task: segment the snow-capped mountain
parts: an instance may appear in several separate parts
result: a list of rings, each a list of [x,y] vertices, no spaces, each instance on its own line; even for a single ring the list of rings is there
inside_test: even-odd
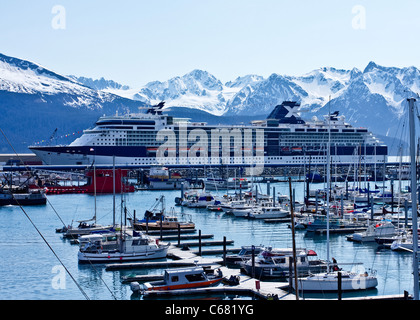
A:
[[[198,70],[193,71],[181,77],[175,77],[167,81],[163,82],[156,81],[148,83],[145,87],[140,89],[132,98],[151,104],[155,104],[163,100],[166,101],[166,107],[180,107],[193,108],[208,112],[215,115],[221,115],[225,113],[226,102],[237,92],[236,88],[229,89],[222,84],[222,82],[206,71]]]
[[[0,107],[3,113],[0,122],[1,127],[6,129],[25,148],[35,141],[47,138],[54,129],[59,127],[62,133],[86,129],[102,114],[113,114],[117,112],[137,112],[139,106],[165,101],[165,107],[172,115],[190,117],[194,120],[207,121],[212,123],[233,122],[246,122],[252,119],[265,118],[276,105],[286,100],[295,100],[301,103],[302,118],[309,119],[315,116],[320,117],[331,111],[340,111],[352,125],[368,127],[375,135],[394,137],[403,128],[407,106],[406,98],[416,96],[420,89],[420,71],[414,67],[401,68],[380,66],[373,62],[369,63],[363,71],[356,69],[346,70],[329,67],[319,68],[301,76],[291,76],[274,73],[267,78],[257,75],[245,75],[224,83],[208,72],[196,69],[182,76],[178,76],[165,81],[153,81],[140,88],[131,88],[123,84],[101,78],[97,80],[85,77],[63,76],[32,62],[0,54]],[[406,140],[400,132],[399,139]]]
[[[303,118],[309,119],[315,116],[321,117],[328,112],[327,106],[331,106],[331,111],[340,111],[350,123],[356,126],[365,126],[378,135],[391,136],[396,133],[401,126],[407,107],[406,98],[416,96],[420,89],[420,71],[414,67],[401,68],[380,66],[371,61],[363,71],[356,68],[349,70],[338,69],[331,67],[323,67],[300,76],[290,76],[274,73],[267,78],[256,75],[247,75],[228,82],[224,84],[212,75],[205,71],[195,70],[183,76],[173,78],[163,82],[154,81],[147,84],[135,93],[133,88],[117,93],[126,96],[130,92],[132,98],[151,104],[166,100],[166,107],[174,111],[178,108],[191,108],[204,111],[213,115],[228,117],[241,116],[267,116],[275,106],[286,100],[294,100],[300,102]]]
[[[89,87],[90,88],[98,90],[108,91],[117,90],[129,90],[129,86],[125,85],[123,85],[112,80],[107,80],[102,77],[102,78],[98,79],[94,79],[81,76],[82,77],[77,77],[73,75],[72,75],[68,77],[79,83]]]
[[[37,64],[29,61],[0,54],[0,109],[2,114],[0,118],[0,126],[7,136],[9,141],[13,141],[14,149],[21,152],[28,152],[27,146],[42,140],[46,141],[57,127],[58,136],[72,135],[89,127],[103,114],[113,114],[117,111],[121,112],[138,111],[138,107],[145,106],[143,102],[130,100],[117,95],[93,89],[78,82],[70,77],[63,76]],[[0,152],[10,152],[12,148],[8,145],[4,139],[0,139]],[[63,143],[70,142],[62,140],[53,142]]]
[[[285,100],[296,100],[301,103],[302,109],[316,114],[322,111],[329,101],[343,110],[350,108],[355,101],[367,103],[379,99],[378,103],[382,103],[391,113],[399,118],[404,112],[403,104],[406,98],[415,95],[420,91],[420,71],[414,67],[403,68],[385,67],[370,62],[363,71],[357,69],[347,70],[325,67],[310,72],[301,76],[290,76],[274,73],[267,78],[256,75],[246,75],[224,84],[215,77],[206,71],[195,70],[182,76],[175,77],[163,82],[153,81],[138,89],[123,87],[114,88],[106,87],[105,91],[113,93],[150,104],[166,101],[165,107],[173,109],[177,107],[198,109],[214,115],[264,115],[269,114],[275,105]],[[345,104],[338,106],[338,102]],[[369,104],[364,107],[369,108]]]

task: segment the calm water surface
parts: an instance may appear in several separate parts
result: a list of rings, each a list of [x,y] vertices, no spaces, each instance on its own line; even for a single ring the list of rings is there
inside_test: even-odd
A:
[[[94,197],[86,194],[73,194],[48,196],[49,204],[39,207],[34,206],[24,207],[25,211],[52,249],[51,250],[20,208],[11,206],[0,207],[0,253],[1,259],[0,278],[2,282],[0,289],[0,299],[5,300],[19,299],[36,300],[73,300],[78,299],[105,300],[116,299],[121,300],[140,299],[133,295],[128,284],[122,284],[121,277],[130,274],[162,273],[162,269],[154,270],[105,271],[104,265],[79,265],[77,261],[78,246],[72,245],[54,230],[63,227],[60,218],[68,225],[73,221],[91,218],[94,212]],[[342,296],[402,294],[405,290],[413,294],[412,255],[380,248],[376,243],[360,244],[347,241],[345,235],[331,235],[330,236],[330,257],[335,257],[339,263],[348,263],[363,262],[365,268],[377,269],[378,285],[376,289],[359,293],[346,293]],[[233,247],[244,245],[263,245],[275,247],[292,247],[292,239],[291,230],[286,223],[265,223],[261,221],[244,219],[200,209],[174,207],[176,211],[191,214],[197,230],[201,229],[203,234],[214,234],[214,240],[222,240],[224,236],[234,241]],[[123,197],[131,215],[135,209],[137,216],[142,216],[145,210],[150,208],[161,194],[165,195],[167,210],[174,205],[174,198],[180,195],[180,191],[138,191]],[[296,231],[296,246],[315,250],[320,258],[327,259],[326,235],[307,235],[305,231]],[[113,195],[97,195],[97,209],[98,223],[107,224],[113,222]],[[272,183],[278,193],[289,194],[289,187],[287,183]],[[293,183],[297,199],[301,201],[303,193],[303,183]],[[120,223],[121,197],[117,195],[116,222]],[[337,295],[313,294],[304,297],[335,298]],[[68,274],[64,272],[58,259],[68,269],[75,281]],[[261,185],[261,191],[266,192],[266,185]],[[322,188],[321,183],[313,188]],[[351,265],[343,267],[351,270]]]

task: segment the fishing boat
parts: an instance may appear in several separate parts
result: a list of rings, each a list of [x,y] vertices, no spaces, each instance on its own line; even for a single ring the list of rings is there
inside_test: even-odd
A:
[[[135,218],[137,217],[132,218],[128,217],[127,219],[131,225],[133,229],[138,229],[138,226],[143,223],[155,223],[159,221],[165,217],[164,213],[163,211],[159,211],[155,212],[154,211],[146,210],[143,218],[141,219]]]
[[[134,292],[140,292],[169,290],[190,289],[213,286],[221,282],[224,276],[219,272],[216,274],[209,274],[201,267],[196,266],[196,267],[173,269],[169,269],[165,270],[163,280],[151,282],[147,282],[140,285],[136,282],[131,283],[131,290]]]
[[[158,190],[169,190],[182,189],[180,188],[187,189],[191,187],[189,181],[181,177],[181,175],[177,172],[171,172],[167,167],[159,166],[152,166],[150,170],[148,179],[149,181],[149,189]]]
[[[158,220],[154,222],[150,222],[134,223],[133,226],[135,230],[161,230],[159,229],[166,230],[175,230],[179,228],[182,229],[194,229],[195,227],[195,223],[191,221],[191,215],[187,215],[190,216],[190,220],[186,221],[179,221],[177,217],[175,216],[165,216],[162,220]],[[184,217],[187,214],[183,214]]]
[[[170,244],[158,244],[156,241],[142,233],[133,232],[133,236],[126,233],[122,234],[118,239],[118,249],[114,249],[106,250],[102,245],[103,239],[96,239],[93,241],[87,242],[84,246],[79,249],[78,258],[79,263],[96,263],[119,262],[124,262],[146,260],[165,258]]]
[[[131,227],[137,230],[142,228],[139,228],[139,224],[146,223],[146,222],[150,223],[154,223],[159,221],[165,217],[165,199],[164,195],[161,195],[152,206],[150,209],[146,210],[144,214],[143,219],[139,219],[134,216],[133,218],[128,217],[127,219],[131,225]]]
[[[290,260],[293,260],[293,252],[292,248],[278,248],[274,249],[271,247],[266,247],[252,262],[252,259],[240,263],[241,268],[249,275],[253,276],[258,279],[280,278],[290,276]],[[316,251],[300,248],[302,249],[296,249],[296,256],[298,275],[306,275],[312,272],[321,272],[327,270],[327,264],[325,261],[318,259],[311,259],[309,258],[317,256]]]
[[[26,187],[24,188],[5,188],[0,190],[0,206],[11,205],[20,205],[24,206],[27,205],[45,205],[47,201],[44,189],[31,189]]]

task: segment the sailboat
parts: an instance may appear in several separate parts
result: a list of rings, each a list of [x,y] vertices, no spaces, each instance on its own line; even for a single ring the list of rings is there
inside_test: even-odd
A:
[[[339,291],[339,280],[341,283],[341,291],[349,291],[364,290],[377,287],[378,283],[375,272],[370,274],[366,271],[362,273],[357,272],[339,271],[334,271],[318,274],[313,274],[303,278],[298,278],[298,287],[299,291],[311,291],[334,292]]]
[[[307,291],[338,292],[339,290],[346,291],[367,290],[365,289],[375,288],[378,284],[376,273],[374,271],[370,274],[366,271],[361,273],[359,272],[352,272],[339,270],[337,266],[334,267],[332,271],[330,270],[329,259],[329,215],[330,211],[329,196],[327,196],[327,256],[327,264],[328,262],[327,272],[316,274],[312,274],[306,277],[298,278],[297,281],[292,281],[292,287],[296,292],[303,291]],[[331,181],[330,174],[330,129],[329,132],[327,150],[327,190],[330,190]],[[329,121],[331,120],[331,116],[329,113]]]
[[[79,226],[75,227],[71,225],[66,226],[60,229],[55,230],[62,233],[64,238],[69,238],[73,239],[93,233],[104,232],[116,231],[117,229],[115,223],[111,225],[101,225],[97,224],[96,219],[97,210],[96,209],[96,168],[93,163],[94,171],[93,177],[94,191],[94,201],[95,206],[94,211],[94,216],[90,219],[77,221]],[[114,180],[115,178],[115,168],[114,170]]]

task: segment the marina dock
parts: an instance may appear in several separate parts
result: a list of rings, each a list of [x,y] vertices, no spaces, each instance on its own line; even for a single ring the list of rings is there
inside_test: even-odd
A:
[[[197,256],[194,252],[182,250],[175,246],[171,246],[170,251],[171,257],[177,257],[178,261],[126,263],[112,264],[106,266],[107,271],[122,269],[130,269],[156,267],[164,268],[194,266],[196,265],[209,267],[212,269],[220,269],[224,277],[239,276],[240,281],[238,285],[232,286],[225,285],[221,286],[201,288],[176,290],[148,291],[143,293],[145,298],[161,297],[166,298],[177,296],[206,295],[217,294],[234,294],[253,297],[254,299],[265,300],[297,300],[293,290],[289,291],[288,282],[265,281],[261,281],[244,274],[238,269],[234,269],[228,268],[222,265],[223,261]],[[347,298],[342,300],[405,300],[413,298],[405,293],[401,294],[376,296],[371,296],[360,298]],[[162,274],[154,275],[131,275],[123,278],[123,283],[138,282],[146,282],[160,280],[164,279]],[[305,299],[309,301],[314,299]]]
[[[178,235],[170,235],[162,236],[162,240],[166,241],[171,240],[178,240],[178,238],[181,240],[188,240],[199,239],[200,236],[203,239],[209,239],[214,237],[214,235],[212,234],[202,234],[201,236],[199,235],[181,235],[179,238]]]
[[[171,246],[169,251],[172,257],[179,259],[175,261],[157,262],[121,263],[117,264],[111,264],[106,266],[107,271],[122,269],[149,268],[151,266],[165,268],[187,266],[210,266],[215,269],[220,268],[224,277],[229,278],[231,275],[240,277],[240,283],[236,286],[224,286],[196,289],[147,292],[146,296],[167,296],[184,295],[207,294],[227,293],[248,295],[261,299],[268,299],[272,296],[276,296],[280,299],[289,300],[296,300],[295,295],[285,290],[285,282],[273,282],[271,281],[263,282],[240,273],[240,269],[233,269],[220,265],[223,263],[222,259],[207,258],[198,256],[193,252],[189,250],[185,251],[175,246]],[[161,279],[159,275],[150,276],[129,276],[122,281],[129,282],[135,281],[142,282],[153,281],[150,279]],[[259,284],[259,289],[256,288]]]
[[[225,240],[227,241],[220,240],[217,240],[213,241],[201,241],[201,245],[204,246],[208,246],[223,245],[224,243],[227,245],[233,244],[234,242],[234,240]],[[200,242],[184,242],[178,245],[177,243],[178,248],[179,247],[185,247],[185,246],[189,247],[193,247],[200,246]]]
[[[361,227],[357,228],[333,228],[329,229],[329,233],[332,234],[342,234],[347,233],[362,232],[366,231],[367,227]],[[319,234],[327,234],[327,229],[317,229],[319,230],[315,230],[314,233]]]
[[[287,279],[265,281],[248,275],[241,269],[224,264],[223,254],[237,253],[241,250],[240,246],[252,243],[266,245],[290,245],[289,239],[291,218],[287,217],[279,219],[243,219],[221,212],[216,213],[202,209],[184,207],[181,212],[192,215],[197,229],[163,230],[142,230],[157,242],[162,243],[171,243],[166,259],[152,260],[140,262],[117,262],[106,265],[104,269],[110,275],[105,275],[105,279],[111,277],[120,276],[122,292],[127,296],[127,285],[131,282],[148,282],[162,279],[164,269],[188,268],[195,266],[207,267],[214,271],[220,268],[225,278],[232,276],[239,276],[239,285],[232,285],[220,284],[214,287],[184,290],[151,292],[146,294],[149,299],[156,297],[169,298],[173,296],[188,296],[193,297],[203,295],[250,297],[257,299],[263,299],[296,300],[296,295],[290,290]],[[357,223],[357,227],[333,228],[328,229],[331,234],[337,233],[337,237],[332,237],[334,254],[338,259],[340,267],[346,265],[346,261],[353,261],[343,248],[340,234],[359,232],[366,230]],[[318,242],[323,240],[318,237],[305,237],[306,231],[301,230],[296,232],[299,246],[303,243],[309,249],[315,249],[320,259],[326,256]],[[90,216],[93,198],[82,195],[68,195],[64,197],[57,195],[50,198],[58,208],[62,201],[80,201]],[[146,207],[150,207],[155,196],[138,193],[131,196],[130,201],[130,212],[134,209],[140,212]],[[385,294],[365,297],[360,293],[357,298],[350,299],[367,300],[408,299],[407,295],[397,293],[401,291],[398,286],[394,291],[389,289],[378,291]],[[335,300],[337,296],[320,293],[315,300],[322,299]],[[75,217],[73,211],[65,211],[64,221],[73,221]],[[375,265],[381,275],[380,284],[384,287],[383,283],[388,274]],[[280,194],[286,194],[289,190],[280,185],[273,187]],[[358,245],[346,246],[346,250],[351,253],[359,251]],[[398,218],[399,224],[410,224],[411,217]],[[301,183],[295,187],[297,191],[296,198],[302,198]],[[323,228],[309,234],[326,234],[327,230]],[[111,203],[112,197],[104,195],[101,201]],[[62,245],[71,243],[79,244],[78,240],[71,240],[66,239]],[[295,213],[295,218],[308,216],[300,211]],[[399,259],[394,254],[386,257],[394,260]],[[399,267],[392,276],[398,275],[401,271]],[[376,259],[372,258],[373,262],[368,260],[367,265],[371,266]],[[179,194],[175,191],[167,194],[171,196]],[[108,298],[107,294],[104,290],[101,297]],[[86,273],[87,266],[79,269]],[[76,249],[74,245],[70,250],[74,253]],[[230,240],[226,239],[223,235],[227,235]],[[367,250],[367,258],[371,256]],[[310,300],[306,294],[304,299]],[[376,253],[372,247],[372,254]],[[356,263],[347,263],[352,266]],[[384,250],[385,245],[379,249]],[[267,190],[271,190],[267,184]],[[388,210],[394,211],[392,207]]]

